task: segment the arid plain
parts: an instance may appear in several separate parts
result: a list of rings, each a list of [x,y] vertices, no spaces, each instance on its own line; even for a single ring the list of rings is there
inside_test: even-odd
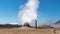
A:
[[[33,28],[24,27],[20,28],[6,28],[2,29],[4,28],[0,29],[0,34],[56,34],[60,34],[60,30],[56,30],[55,33],[54,33],[54,29],[52,28],[43,28],[39,29]]]

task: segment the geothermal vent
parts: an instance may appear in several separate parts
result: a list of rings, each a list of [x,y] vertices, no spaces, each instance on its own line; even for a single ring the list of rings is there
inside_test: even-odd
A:
[[[30,26],[31,23],[33,23],[32,20],[34,21],[37,20],[37,11],[39,4],[39,0],[26,0],[29,1],[25,4],[20,6],[20,8],[18,16],[19,22],[23,24],[22,25],[26,26]]]
[[[30,27],[30,24],[26,22],[26,24],[25,22],[23,26]]]

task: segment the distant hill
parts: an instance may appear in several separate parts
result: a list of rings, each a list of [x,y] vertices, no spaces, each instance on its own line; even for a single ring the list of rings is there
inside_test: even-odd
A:
[[[60,20],[55,23],[56,24],[60,24]]]
[[[60,29],[60,20],[58,21],[51,26],[57,29]]]
[[[23,25],[18,25],[6,24],[0,24],[0,28],[3,28],[8,27],[6,28],[11,27],[9,28],[14,27],[21,27]]]

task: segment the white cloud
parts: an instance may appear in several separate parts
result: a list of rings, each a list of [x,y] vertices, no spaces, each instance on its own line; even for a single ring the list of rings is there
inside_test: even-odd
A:
[[[17,22],[10,22],[7,24],[17,25],[18,24],[19,26],[19,23]]]

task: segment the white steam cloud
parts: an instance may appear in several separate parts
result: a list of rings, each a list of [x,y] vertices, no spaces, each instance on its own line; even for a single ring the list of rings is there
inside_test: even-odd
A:
[[[19,18],[19,22],[21,22],[23,24],[27,22],[30,24],[32,21],[33,20],[37,19],[37,11],[39,4],[39,0],[28,0],[28,2],[24,5],[21,6],[19,12],[18,16]]]

